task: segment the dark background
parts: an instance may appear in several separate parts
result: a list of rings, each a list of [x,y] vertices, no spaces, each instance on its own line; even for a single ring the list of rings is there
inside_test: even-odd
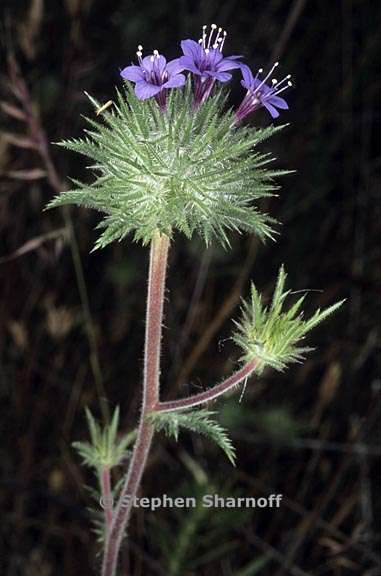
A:
[[[87,404],[100,419],[97,391],[106,390],[110,409],[120,404],[123,430],[133,429],[139,410],[147,262],[147,250],[128,241],[91,254],[99,215],[83,209],[41,212],[68,176],[86,178],[85,160],[55,147],[44,148],[45,142],[80,135],[89,106],[84,89],[103,102],[112,99],[121,68],[130,63],[140,42],[148,53],[156,48],[171,58],[178,55],[180,38],[199,37],[201,24],[215,22],[229,30],[225,53],[243,54],[253,69],[280,59],[283,74],[292,73],[295,85],[286,95],[291,109],[279,119],[291,124],[265,145],[276,155],[278,167],[297,170],[283,179],[281,194],[265,206],[281,223],[279,241],[262,246],[255,238],[233,236],[231,252],[176,237],[170,255],[162,381],[163,398],[181,396],[212,384],[233,371],[239,352],[228,339],[239,312],[240,296],[247,296],[250,278],[269,295],[281,262],[287,266],[290,287],[317,289],[307,297],[307,312],[347,297],[344,308],[315,331],[307,343],[317,347],[304,364],[281,374],[270,371],[248,385],[240,403],[238,393],[219,402],[220,420],[229,429],[238,454],[238,465],[234,470],[216,446],[185,432],[177,445],[158,434],[143,484],[144,495],[190,495],[214,492],[261,497],[276,492],[285,495],[280,510],[166,510],[135,513],[123,561],[133,574],[251,576],[381,574],[380,536],[376,465],[380,455],[381,380],[379,371],[380,231],[380,156],[376,144],[380,121],[380,89],[375,72],[380,69],[380,3],[376,0],[309,0],[207,1],[49,0],[1,0],[1,97],[2,105],[0,152],[0,350],[1,574],[35,576],[95,574],[97,548],[86,507],[94,504],[83,485],[95,486],[94,477],[83,468],[70,445],[73,440],[88,439],[83,409]],[[231,85],[231,100],[238,104],[242,94],[237,75]],[[266,126],[272,119],[260,110],[249,121]],[[31,149],[30,135],[39,138],[39,150]],[[22,108],[29,110],[27,123],[19,115]]]

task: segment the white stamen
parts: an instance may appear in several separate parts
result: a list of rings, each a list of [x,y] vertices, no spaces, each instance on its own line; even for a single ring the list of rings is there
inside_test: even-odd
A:
[[[205,50],[205,54],[208,54],[210,51],[207,47]]]
[[[209,35],[207,47],[209,50],[210,46],[212,37],[214,30],[217,26],[212,24],[211,26],[211,30]]]
[[[214,42],[213,48],[217,48],[218,46],[218,44],[221,32],[222,32],[222,28],[220,27],[219,26],[217,33],[217,35]]]
[[[202,46],[205,50],[206,44],[206,33],[207,25],[203,25],[202,28],[202,38],[200,44],[202,44]]]
[[[262,81],[258,87],[254,90],[256,91],[260,90],[260,88],[264,85],[266,81],[272,74],[274,70],[279,64],[279,62],[275,62],[268,74],[266,76]]]
[[[137,50],[136,54],[138,58],[139,63],[141,64],[142,60],[143,48],[143,46],[139,44],[137,48]]]
[[[254,79],[255,80],[257,80],[259,75],[263,72],[263,69],[262,68],[258,69],[258,70]]]
[[[225,41],[227,34],[227,32],[225,31],[223,31],[223,38],[221,42],[220,48],[220,52],[222,52],[222,51]]]
[[[279,90],[275,91],[271,96],[273,96],[277,95],[286,90],[290,87],[292,86],[292,82],[288,82],[287,85],[288,86],[285,86]]]
[[[158,50],[154,50],[153,53],[154,57],[158,58],[159,57],[159,53]]]
[[[278,87],[284,83],[284,82],[288,81],[291,77],[290,73],[289,75],[285,76],[278,84]]]

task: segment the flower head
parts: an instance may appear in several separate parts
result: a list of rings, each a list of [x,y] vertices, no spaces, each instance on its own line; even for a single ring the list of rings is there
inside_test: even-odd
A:
[[[212,23],[209,35],[207,32],[207,26],[204,25],[202,31],[202,38],[197,42],[190,39],[181,41],[181,46],[184,56],[180,57],[179,61],[185,70],[188,70],[195,75],[195,103],[199,104],[207,99],[216,80],[222,82],[226,82],[230,80],[232,76],[228,71],[239,68],[241,64],[237,61],[242,57],[235,55],[224,58],[222,51],[227,34],[221,27],[217,29],[217,25]]]
[[[265,107],[273,118],[277,118],[279,115],[277,108],[282,109],[288,109],[287,103],[284,99],[279,97],[279,94],[289,88],[292,84],[290,81],[291,75],[286,75],[279,83],[276,79],[272,79],[272,84],[270,87],[266,82],[270,77],[277,66],[279,62],[276,62],[264,79],[259,78],[263,71],[259,69],[255,77],[248,66],[244,64],[240,65],[242,76],[241,85],[248,90],[243,100],[236,113],[237,122],[239,122],[250,113],[261,107]]]
[[[154,96],[158,102],[161,108],[165,109],[166,103],[166,90],[169,88],[178,88],[185,84],[185,76],[181,73],[184,68],[180,63],[178,58],[167,63],[166,58],[155,49],[153,54],[142,58],[142,46],[139,45],[137,53],[139,64],[138,66],[132,65],[125,68],[120,73],[122,77],[135,83],[135,94],[139,100],[144,100]]]
[[[62,145],[89,158],[89,165],[95,172],[95,180],[90,183],[75,182],[73,189],[60,194],[51,202],[50,207],[74,204],[93,208],[105,214],[98,227],[103,231],[95,244],[98,249],[114,241],[120,241],[132,232],[136,240],[148,244],[158,231],[170,237],[178,230],[189,238],[198,233],[208,245],[214,237],[225,245],[229,245],[229,231],[255,232],[262,239],[274,237],[274,220],[260,210],[257,203],[260,198],[272,195],[278,187],[274,179],[283,172],[266,167],[271,158],[257,150],[252,154],[254,147],[279,129],[271,126],[263,130],[238,127],[232,131],[233,112],[221,113],[221,104],[225,97],[220,89],[202,105],[192,109],[194,94],[190,78],[183,89],[174,91],[167,100],[166,114],[158,113],[156,103],[151,100],[139,101],[131,84],[126,85],[122,93],[117,93],[112,111],[103,111],[101,121],[87,118],[89,126],[84,139],[64,141]],[[100,103],[92,99],[96,111]]]

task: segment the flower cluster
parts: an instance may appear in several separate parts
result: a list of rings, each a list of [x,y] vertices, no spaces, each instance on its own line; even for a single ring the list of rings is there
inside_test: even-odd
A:
[[[101,113],[101,121],[86,117],[87,125],[84,138],[65,140],[61,145],[90,159],[89,168],[94,172],[95,180],[91,183],[74,181],[74,187],[57,196],[48,206],[77,205],[92,208],[105,214],[98,226],[102,231],[96,243],[96,248],[102,248],[114,241],[120,241],[132,232],[135,240],[148,245],[159,231],[169,237],[177,230],[189,238],[198,233],[208,245],[214,238],[227,245],[231,231],[256,233],[261,239],[274,238],[274,220],[261,210],[257,203],[262,198],[273,195],[278,188],[275,178],[288,172],[269,168],[271,155],[260,151],[259,145],[283,127],[269,126],[263,130],[242,125],[242,120],[260,107],[266,108],[274,119],[278,114],[277,109],[287,109],[287,104],[279,95],[289,86],[289,76],[279,82],[268,80],[277,66],[273,66],[268,75],[261,76],[261,69],[254,77],[241,56],[224,54],[227,32],[213,24],[209,30],[204,25],[200,40],[185,39],[181,42],[182,56],[170,61],[156,50],[150,55],[143,55],[143,47],[139,44],[137,53],[138,63],[129,65],[120,72],[126,81],[122,91],[118,91],[110,111],[90,96],[98,117]],[[222,89],[236,71],[241,72],[246,95],[237,110],[222,110],[226,92]]]
[[[202,36],[198,42],[188,39],[181,41],[182,56],[169,62],[156,50],[150,55],[142,58],[142,45],[138,46],[137,56],[139,65],[129,65],[121,71],[121,76],[125,79],[135,83],[135,93],[139,101],[154,97],[164,112],[166,108],[167,90],[173,88],[179,88],[185,85],[186,78],[182,72],[187,71],[193,75],[194,85],[194,106],[199,106],[207,100],[216,82],[226,83],[232,78],[231,70],[240,69],[242,76],[241,85],[248,90],[236,112],[235,117],[235,124],[239,124],[246,116],[264,106],[273,118],[277,118],[279,114],[278,109],[288,109],[287,102],[278,95],[291,86],[290,74],[278,82],[276,78],[271,79],[271,86],[267,83],[279,62],[275,62],[269,73],[262,79],[263,70],[259,69],[255,76],[247,65],[242,62],[242,56],[237,55],[223,56],[223,50],[227,32],[213,23],[209,32],[205,24],[202,29]]]

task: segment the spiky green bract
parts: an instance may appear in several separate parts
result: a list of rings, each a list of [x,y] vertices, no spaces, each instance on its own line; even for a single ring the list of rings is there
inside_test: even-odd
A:
[[[184,88],[170,91],[167,101],[167,112],[163,113],[153,98],[142,102],[137,99],[131,86],[127,83],[122,93],[117,90],[116,102],[111,110],[102,114],[103,121],[86,118],[89,125],[84,138],[62,141],[61,146],[89,157],[91,161],[89,167],[97,178],[90,184],[74,181],[75,188],[56,197],[47,207],[54,207],[70,204],[91,207],[106,214],[99,226],[103,231],[96,243],[96,248],[103,247],[115,240],[119,241],[132,231],[135,240],[148,244],[157,230],[169,236],[177,229],[189,238],[197,231],[208,244],[213,237],[228,245],[228,230],[255,232],[263,239],[273,235],[272,225],[274,221],[256,207],[256,200],[273,194],[277,187],[274,182],[274,177],[288,172],[267,169],[267,164],[272,161],[272,157],[257,150],[259,144],[283,127],[269,127],[262,130],[241,126],[235,128],[233,111],[223,112],[226,97],[221,90],[196,109],[192,104],[193,98],[190,80]],[[92,98],[93,105],[98,106],[97,102]]]
[[[129,454],[127,448],[134,442],[136,435],[135,431],[126,434],[122,439],[118,440],[117,435],[119,420],[119,408],[117,407],[114,412],[111,423],[102,430],[93,417],[89,409],[86,408],[86,414],[90,435],[91,443],[85,442],[74,442],[72,445],[78,452],[82,458],[85,465],[94,468],[97,472],[103,468],[110,469],[120,464]]]
[[[250,361],[255,358],[259,360],[257,370],[260,372],[267,365],[281,371],[290,363],[299,362],[303,359],[305,353],[314,349],[308,347],[304,347],[300,345],[307,333],[339,308],[343,304],[344,299],[323,310],[319,308],[309,319],[305,319],[301,307],[305,299],[305,294],[286,310],[284,308],[286,298],[291,294],[291,290],[285,290],[286,273],[282,265],[279,271],[278,277],[270,307],[263,307],[262,298],[253,284],[251,288],[251,301],[244,304],[242,312],[242,319],[240,323],[235,323],[238,329],[234,337],[235,342],[244,350],[243,361]]]
[[[211,419],[215,412],[202,409],[198,410],[169,412],[154,412],[149,415],[149,419],[156,431],[164,431],[170,437],[174,437],[177,441],[180,427],[182,427],[194,432],[204,435],[216,443],[224,452],[233,465],[235,465],[235,450],[224,428],[215,421]]]

